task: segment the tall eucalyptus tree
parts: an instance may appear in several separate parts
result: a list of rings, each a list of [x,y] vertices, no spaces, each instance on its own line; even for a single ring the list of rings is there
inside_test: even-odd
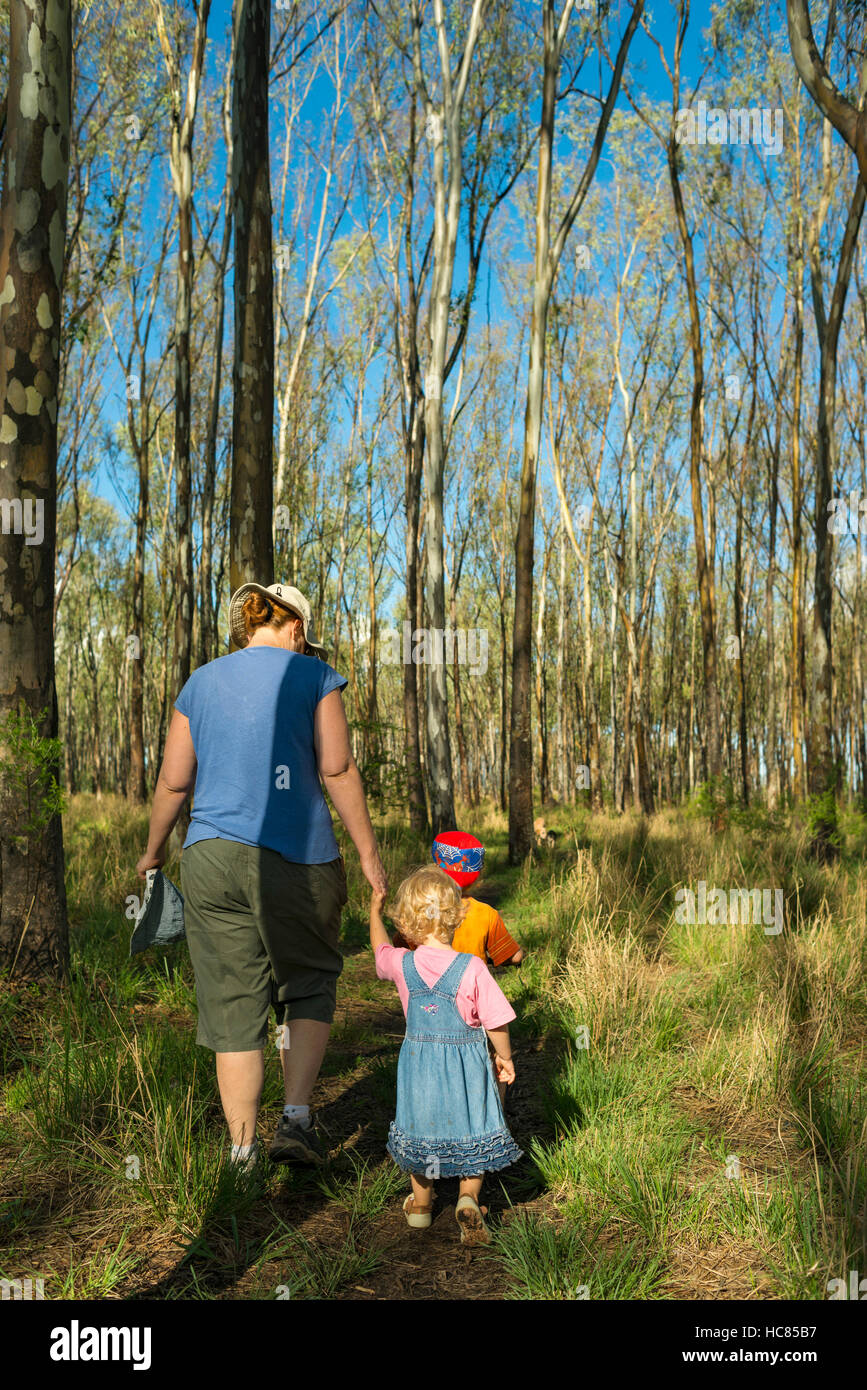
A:
[[[511,731],[509,786],[509,855],[511,863],[519,862],[533,846],[533,819],[531,697],[532,614],[536,480],[542,415],[548,307],[554,280],[569,233],[592,184],[618,93],[628,50],[643,10],[643,0],[635,0],[613,67],[612,76],[583,171],[552,237],[551,208],[555,121],[559,78],[565,40],[575,1],[566,0],[558,22],[553,0],[543,0],[543,66],[533,299],[519,516],[515,547],[515,602],[512,659]]]
[[[58,719],[53,631],[57,489],[57,419],[63,282],[67,216],[72,70],[72,0],[34,7],[25,0],[10,0],[9,73],[0,229],[0,713],[4,725],[0,741],[0,965],[25,978],[64,976],[68,970],[69,950],[62,830],[56,793],[59,771]]]
[[[269,92],[270,0],[235,0],[235,56],[232,114],[232,175],[235,242],[234,297],[233,425],[230,536],[230,585],[233,590],[248,581],[270,582],[274,561],[272,522],[273,504],[274,324],[273,301],[272,218],[269,154]]]

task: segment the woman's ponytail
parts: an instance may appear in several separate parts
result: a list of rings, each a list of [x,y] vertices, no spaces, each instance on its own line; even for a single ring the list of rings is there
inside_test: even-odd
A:
[[[260,593],[254,591],[247,596],[241,606],[248,638],[260,627],[267,626],[280,630],[293,616],[281,605],[274,604],[271,600]]]

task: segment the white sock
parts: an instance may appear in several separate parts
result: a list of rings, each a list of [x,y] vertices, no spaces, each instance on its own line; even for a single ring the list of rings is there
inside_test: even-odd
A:
[[[309,1113],[309,1106],[297,1106],[286,1104],[283,1110],[283,1115],[287,1118],[298,1121],[304,1129],[310,1128],[311,1123]]]
[[[242,1146],[233,1144],[231,1156],[233,1162],[239,1159],[243,1160],[251,1156],[256,1146],[256,1139],[249,1144]]]

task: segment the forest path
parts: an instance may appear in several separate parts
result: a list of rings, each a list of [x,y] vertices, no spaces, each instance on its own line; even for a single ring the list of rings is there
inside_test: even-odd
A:
[[[862,980],[852,962],[863,958],[865,888],[841,897],[825,925],[774,938],[746,929],[674,930],[668,905],[672,886],[696,876],[687,863],[692,833],[704,864],[713,860],[700,832],[599,828],[591,844],[564,845],[527,868],[508,868],[504,832],[484,832],[492,850],[476,895],[495,903],[525,954],[523,965],[496,973],[518,1016],[511,1029],[517,1076],[505,1117],[524,1157],[484,1184],[493,1241],[489,1247],[463,1247],[454,1213],[458,1180],[437,1183],[434,1221],[426,1232],[409,1229],[401,1208],[410,1184],[385,1151],[405,1022],[395,986],[376,977],[365,917],[367,894],[356,872],[343,922],[344,967],[331,1039],[311,1103],[329,1160],[323,1168],[265,1163],[252,1181],[232,1173],[212,1054],[197,1046],[194,980],[185,946],[128,956],[129,922],[121,914],[141,827],[123,806],[99,816],[83,798],[68,839],[74,968],[67,986],[0,986],[0,1279],[43,1278],[46,1298],[189,1300],[323,1300],[824,1298],[827,1279],[857,1266],[864,1233],[859,1221],[864,1026]],[[269,1044],[258,1133],[267,1151],[283,1104],[279,1053]],[[391,851],[394,882],[420,852],[411,844]],[[720,881],[737,882],[732,860]],[[823,1125],[810,1140],[810,1114]],[[576,1040],[586,1022],[591,1043]]]

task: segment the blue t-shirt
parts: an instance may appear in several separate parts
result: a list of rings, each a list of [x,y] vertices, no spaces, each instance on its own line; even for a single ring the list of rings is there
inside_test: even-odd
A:
[[[274,849],[292,863],[326,863],[338,858],[339,852],[318,772],[313,736],[315,707],[325,695],[345,687],[348,681],[322,660],[274,647],[256,645],[218,658],[195,670],[175,700],[175,707],[188,718],[198,765],[191,820],[183,849],[203,839],[219,838]]]

